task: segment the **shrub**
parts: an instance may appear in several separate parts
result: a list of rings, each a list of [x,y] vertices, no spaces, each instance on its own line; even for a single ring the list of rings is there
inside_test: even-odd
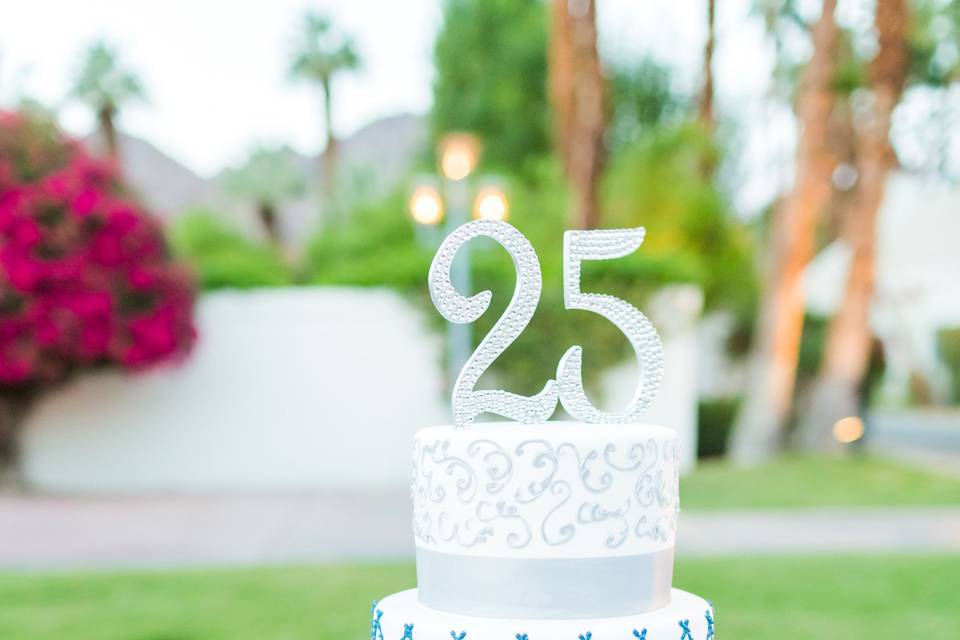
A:
[[[358,203],[345,220],[322,229],[312,240],[307,251],[309,281],[316,284],[343,286],[379,286],[393,288],[406,293],[426,293],[426,279],[434,248],[418,243],[413,224],[406,215],[406,198],[398,191],[381,200]]]
[[[953,403],[960,404],[960,328],[942,328],[937,335],[937,345],[941,360],[947,367],[950,373],[951,379],[951,399]]]
[[[6,405],[0,430],[0,462],[11,462],[17,430],[11,405],[24,405],[38,393],[78,370],[109,365],[135,370],[186,354],[196,338],[192,318],[194,291],[188,271],[172,261],[160,227],[124,190],[111,165],[88,157],[77,144],[64,138],[50,121],[19,113],[0,113],[0,400]]]
[[[701,400],[698,406],[698,427],[697,456],[699,459],[725,456],[727,451],[729,440],[740,403],[741,398],[717,398]]]
[[[8,387],[42,384],[59,380],[77,368],[100,364],[113,364],[136,369],[188,351],[195,334],[191,322],[193,291],[188,272],[171,261],[160,227],[124,192],[111,166],[87,156],[73,143],[61,138],[50,123],[36,122],[20,114],[0,113],[0,302],[0,383]]]
[[[293,270],[285,264],[275,247],[257,245],[225,224],[212,212],[196,210],[187,213],[178,220],[170,230],[170,241],[176,253],[191,264],[199,275],[201,286],[206,290],[224,288],[244,289],[268,286],[279,286],[291,284],[295,281]]]

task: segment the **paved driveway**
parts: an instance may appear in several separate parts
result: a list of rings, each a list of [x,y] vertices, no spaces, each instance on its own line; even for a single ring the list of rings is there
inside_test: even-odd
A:
[[[373,492],[241,497],[75,498],[0,496],[0,568],[39,569],[204,566],[229,566],[350,560],[411,559],[413,546],[408,494]],[[960,507],[937,509],[832,509],[698,513],[682,513],[678,547],[681,556],[754,553],[889,552],[909,553],[960,552]]]
[[[869,447],[885,456],[926,469],[932,469],[944,474],[960,476],[960,411],[953,409],[928,409],[915,411],[889,412],[876,412],[870,415],[867,443]]]

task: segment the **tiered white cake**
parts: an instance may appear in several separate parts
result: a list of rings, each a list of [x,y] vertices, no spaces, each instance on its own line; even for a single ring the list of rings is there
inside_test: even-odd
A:
[[[626,424],[609,425],[551,421],[530,426],[511,423],[479,424],[463,430],[450,426],[425,428],[417,434],[414,457],[413,496],[418,588],[389,596],[374,607],[370,640],[631,640],[711,640],[714,636],[713,607],[699,597],[672,588],[673,555],[679,503],[677,438],[673,431],[661,426]]]
[[[711,640],[715,637],[712,606],[699,597],[672,588],[673,557],[679,502],[679,446],[675,433],[665,427],[636,424],[636,418],[651,404],[662,378],[662,348],[655,329],[638,309],[614,296],[582,292],[580,285],[581,262],[621,258],[638,249],[643,239],[644,229],[567,231],[563,236],[564,307],[601,314],[621,330],[633,347],[638,363],[638,385],[631,403],[619,412],[605,412],[593,406],[582,385],[582,347],[572,345],[558,363],[556,380],[549,380],[537,396],[525,397],[502,390],[476,390],[479,377],[525,328],[537,305],[543,283],[536,254],[524,236],[504,221],[477,220],[460,226],[442,243],[431,266],[428,282],[434,305],[449,322],[472,323],[489,308],[491,291],[465,297],[452,286],[450,271],[458,249],[473,238],[483,235],[500,243],[513,258],[517,273],[514,295],[506,310],[461,369],[451,397],[455,426],[425,428],[417,434],[414,453],[413,498],[418,588],[390,596],[373,608],[370,640]],[[490,412],[524,423],[472,424],[475,417]],[[546,422],[559,404],[580,422]]]

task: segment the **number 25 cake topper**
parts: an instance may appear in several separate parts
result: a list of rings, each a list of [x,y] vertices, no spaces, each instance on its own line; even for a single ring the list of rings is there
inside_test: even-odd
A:
[[[454,289],[450,275],[451,264],[460,248],[476,236],[487,236],[501,244],[513,260],[516,271],[516,284],[512,299],[504,312],[461,369],[452,392],[453,419],[456,426],[467,426],[481,413],[491,413],[526,423],[544,422],[554,413],[558,400],[572,417],[586,423],[633,423],[651,404],[662,381],[663,371],[662,345],[655,329],[645,315],[628,302],[610,295],[582,292],[580,285],[582,261],[615,259],[629,255],[641,247],[645,229],[579,230],[564,232],[563,273],[564,303],[566,308],[590,311],[606,317],[626,336],[633,348],[637,360],[639,375],[633,398],[625,409],[608,413],[595,407],[586,395],[582,379],[582,347],[578,345],[569,348],[559,362],[556,379],[547,381],[542,390],[534,396],[523,396],[503,390],[476,390],[475,386],[483,373],[523,331],[535,312],[542,288],[542,277],[537,254],[527,239],[511,225],[503,221],[477,220],[462,225],[445,239],[435,256],[429,271],[428,284],[433,303],[444,318],[455,323],[475,322],[489,307],[493,294],[488,290],[466,297]]]

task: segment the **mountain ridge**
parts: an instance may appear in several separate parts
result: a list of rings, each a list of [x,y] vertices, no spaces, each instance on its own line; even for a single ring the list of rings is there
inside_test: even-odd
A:
[[[190,210],[200,208],[209,210],[246,233],[256,235],[260,233],[252,205],[231,196],[223,187],[223,176],[228,166],[210,178],[201,176],[148,140],[122,132],[118,136],[121,170],[127,182],[148,209],[164,223],[169,224]],[[427,137],[425,117],[417,114],[401,113],[380,118],[371,122],[339,141],[340,171],[362,185],[364,196],[382,195],[395,187],[411,170],[418,154],[424,147]],[[284,204],[281,213],[285,235],[293,239],[300,238],[318,223],[322,214],[314,199],[305,198]],[[316,192],[322,179],[324,153],[308,156],[290,149],[312,192]],[[103,142],[96,132],[81,141],[95,155],[103,152]]]

